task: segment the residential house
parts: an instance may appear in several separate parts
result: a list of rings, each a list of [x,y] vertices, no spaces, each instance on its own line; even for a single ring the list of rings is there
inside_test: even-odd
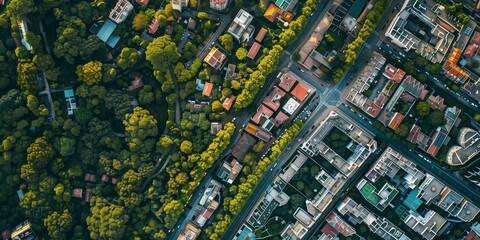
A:
[[[249,50],[248,54],[247,55],[247,56],[249,59],[254,60],[262,46],[262,45],[257,42],[256,43],[255,41]]]
[[[90,202],[91,198],[93,197],[92,192],[93,191],[89,188],[86,189],[85,200],[87,203]]]
[[[273,111],[264,105],[262,104],[257,108],[257,112],[256,113],[251,119],[253,122],[259,125],[262,125],[273,115],[274,111]]]
[[[217,134],[221,129],[222,131],[222,123],[216,122],[211,122],[210,131],[211,134],[213,135]]]
[[[96,182],[96,178],[94,174],[86,173],[84,176],[84,181],[94,183]]]
[[[134,80],[131,81],[131,85],[127,88],[128,91],[132,91],[139,88],[143,86],[144,84],[142,80],[142,77],[140,76],[135,76]]]
[[[429,104],[432,109],[437,110],[445,111],[446,107],[448,107],[444,104],[444,100],[440,95],[434,96],[432,93],[427,100],[428,105]]]
[[[191,18],[189,18],[187,26],[187,29],[191,31],[195,31],[197,23],[197,21],[195,19]]]
[[[116,5],[112,10],[109,15],[109,18],[114,22],[118,24],[122,23],[129,15],[133,9],[133,5],[127,0],[119,0]]]
[[[336,231],[337,232],[341,234],[345,237],[355,235],[356,232],[355,229],[342,219],[339,215],[334,212],[333,212],[329,214],[326,219],[327,223],[333,227]]]
[[[388,64],[385,69],[383,73],[383,76],[390,80],[394,80],[396,83],[400,83],[405,75],[406,75],[406,72],[403,70],[399,68],[397,68],[391,64]]]
[[[399,127],[402,122],[404,118],[405,117],[401,114],[397,112],[394,115],[393,119],[392,117],[388,125],[388,127],[395,131]]]
[[[267,130],[264,128],[251,123],[248,123],[245,129],[246,132],[257,137],[261,140],[265,142],[267,142],[272,138],[272,134]]]
[[[183,230],[181,234],[178,236],[177,240],[195,240],[200,234],[201,233],[201,229],[198,228],[190,222],[189,222]]]
[[[107,19],[100,29],[98,29],[98,25],[94,24],[90,30],[92,32],[102,41],[112,48],[114,48],[119,41],[120,40],[120,36],[116,35],[112,35],[117,26],[118,25],[109,19]]]
[[[243,9],[240,9],[227,31],[229,33],[234,37],[237,41],[244,42],[248,41],[251,37],[254,31],[254,27],[251,24],[253,17],[252,15]]]
[[[213,47],[207,55],[204,60],[207,64],[209,64],[212,68],[217,69],[217,70],[221,68],[225,62],[226,58],[226,55],[221,52],[220,50],[215,47]]]
[[[35,234],[29,222],[27,221],[25,221],[20,224],[16,226],[13,230],[10,235],[10,239],[15,240],[38,240],[38,238]]]
[[[65,90],[64,91],[64,95],[66,100],[67,106],[67,111],[68,115],[73,115],[74,111],[77,107],[73,89],[67,89]]]
[[[235,159],[233,159],[230,163],[226,162],[224,162],[222,166],[220,168],[217,173],[217,176],[227,183],[232,184],[233,182],[241,171],[243,167],[243,165]]]
[[[227,66],[226,74],[225,76],[225,80],[237,80],[241,78],[241,75],[238,73],[236,73],[236,67],[238,67],[234,64],[229,63]]]
[[[234,102],[236,98],[236,96],[232,95],[231,96],[225,99],[222,105],[222,106],[225,110],[229,111],[231,107],[232,107]]]
[[[268,95],[264,98],[263,103],[264,105],[268,107],[274,111],[277,111],[281,105],[281,101],[284,96],[285,96],[285,92],[276,86],[275,85],[273,89],[270,93],[269,91]]]
[[[155,16],[152,21],[151,21],[147,27],[148,32],[151,34],[155,34],[159,27],[160,22],[158,20]]]
[[[272,123],[277,127],[281,127],[279,126],[285,122],[285,121],[289,119],[289,116],[284,113],[280,111],[281,112],[278,112],[274,119],[273,118]]]
[[[261,43],[268,32],[268,30],[266,28],[262,27],[261,27],[255,38],[255,41],[259,42],[260,43]]]
[[[298,101],[303,102],[307,97],[311,91],[311,89],[303,83],[302,82],[298,82],[296,86],[291,92],[291,93]]]
[[[229,3],[229,0],[210,0],[210,8],[214,9],[215,10],[221,11],[226,9]]]
[[[460,121],[459,116],[462,110],[458,108],[454,106],[455,107],[450,107],[445,110],[445,114],[446,124],[442,126],[438,127],[435,133],[432,138],[431,144],[430,145],[426,151],[432,156],[435,157],[440,149],[443,145],[448,143],[449,139],[448,135],[453,127],[458,125]]]
[[[214,211],[218,208],[219,204],[217,200],[216,200],[219,193],[223,185],[212,179],[209,183],[204,192],[199,202],[198,208],[200,209],[194,221],[196,223],[201,227],[203,227],[208,220],[212,215]]]
[[[466,49],[463,53],[463,56],[470,58],[472,57],[479,52],[480,40],[480,32],[476,31],[473,36],[469,44]]]
[[[171,3],[173,9],[178,11],[181,12],[182,10],[182,8],[184,8],[188,6],[189,0],[173,0],[169,3]]]
[[[83,189],[81,188],[76,188],[72,190],[72,192],[71,196],[75,198],[82,198],[83,196]]]
[[[443,66],[443,70],[445,74],[448,78],[452,80],[456,83],[461,83],[461,84],[465,83],[469,76],[461,67],[457,65],[462,53],[462,51],[461,50],[457,48],[453,48],[453,49],[444,65]]]
[[[278,85],[278,86],[284,90],[284,91],[289,92],[293,86],[294,86],[297,81],[297,80],[296,76],[289,72],[286,72],[288,73],[284,73],[280,78],[280,81]]]
[[[211,94],[214,86],[213,83],[207,82],[205,82],[204,87],[202,93],[203,96],[209,97],[213,96]]]
[[[245,156],[248,151],[256,142],[255,138],[251,136],[251,135],[247,133],[243,133],[238,142],[233,146],[232,151],[232,156],[236,158],[236,159],[243,160]]]
[[[275,4],[271,3],[265,12],[263,16],[269,21],[273,23],[282,13],[282,10],[278,7]]]

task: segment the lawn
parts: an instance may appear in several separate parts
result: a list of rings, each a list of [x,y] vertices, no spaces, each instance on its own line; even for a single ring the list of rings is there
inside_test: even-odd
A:
[[[347,135],[337,128],[335,126],[328,134],[324,139],[325,144],[329,147],[344,159],[347,159],[354,153],[345,147],[352,141]]]
[[[315,194],[319,192],[323,187],[314,177],[320,172],[320,167],[313,161],[306,161],[300,169],[294,176],[290,182],[291,185],[293,186],[304,195],[311,200],[315,195]]]

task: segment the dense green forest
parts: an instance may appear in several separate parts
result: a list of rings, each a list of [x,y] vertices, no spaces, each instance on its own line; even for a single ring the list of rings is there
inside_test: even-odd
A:
[[[228,115],[221,103],[233,94],[238,96],[234,106],[237,114],[250,105],[269,74],[275,70],[284,48],[294,42],[318,1],[307,0],[298,17],[287,28],[270,30],[261,57],[257,61],[246,59],[246,46],[234,41],[228,33],[219,38],[220,46],[234,54],[228,54],[228,59],[237,65],[239,79],[224,79],[224,71],[214,69],[198,58],[200,48],[220,25],[219,19],[202,11],[186,19],[166,1],[153,0],[146,6],[132,2],[133,9],[128,18],[116,24],[112,36],[118,36],[119,40],[113,48],[94,34],[109,21],[109,15],[118,1],[95,0],[91,1],[8,0],[0,9],[0,179],[0,190],[3,197],[0,201],[0,231],[8,230],[26,220],[30,222],[36,234],[44,239],[162,239],[175,224],[196,187],[206,172],[226,149],[235,129],[234,123],[226,123],[218,133],[211,134],[210,123],[223,121]],[[215,87],[209,97],[198,91],[198,80],[211,82]],[[259,2],[238,0],[232,14],[237,12],[240,6],[256,6]],[[187,22],[197,23],[188,41],[184,41]],[[154,18],[158,23],[158,30],[150,34],[145,31]],[[248,178],[258,180],[264,168],[255,168]],[[189,8],[197,8],[197,1],[190,1]]]

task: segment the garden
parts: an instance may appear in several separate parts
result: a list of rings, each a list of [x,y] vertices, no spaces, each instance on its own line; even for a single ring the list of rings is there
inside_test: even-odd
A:
[[[338,128],[334,127],[327,135],[324,139],[325,144],[329,147],[344,159],[347,159],[354,153],[346,147],[352,140],[344,133],[340,130]]]

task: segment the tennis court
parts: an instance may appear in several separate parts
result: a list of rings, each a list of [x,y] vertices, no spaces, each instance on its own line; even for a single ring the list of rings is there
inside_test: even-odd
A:
[[[371,183],[367,182],[366,182],[362,188],[360,190],[361,193],[368,202],[375,206],[378,204],[380,200],[378,196],[377,195],[373,193],[376,189]]]

